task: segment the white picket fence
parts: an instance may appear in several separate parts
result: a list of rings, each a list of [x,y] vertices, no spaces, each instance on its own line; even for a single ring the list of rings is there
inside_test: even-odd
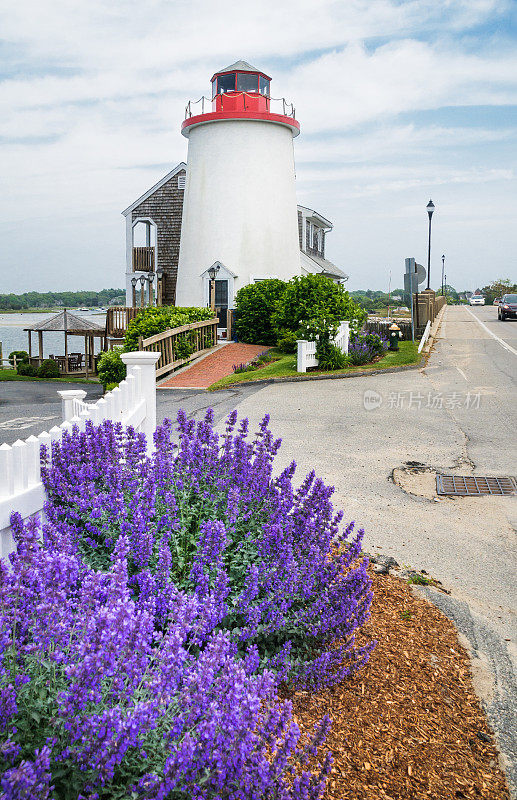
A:
[[[156,426],[156,389],[155,366],[160,354],[152,352],[133,352],[121,355],[127,366],[127,377],[117,387],[94,403],[85,403],[86,392],[82,390],[57,391],[62,400],[63,422],[38,436],[30,436],[24,441],[18,440],[11,446],[5,443],[0,446],[0,557],[4,558],[15,549],[10,526],[10,517],[13,512],[19,512],[26,519],[42,512],[46,497],[40,474],[40,449],[43,444],[50,451],[52,441],[59,441],[64,431],[72,431],[75,426],[83,430],[87,420],[99,425],[103,420],[110,420],[134,427],[137,431],[145,433],[150,451]]]
[[[316,342],[301,340],[297,340],[297,372],[306,372],[309,367],[314,367],[318,366],[318,359],[316,355]],[[333,342],[343,353],[348,354],[350,327],[349,321],[341,321]]]

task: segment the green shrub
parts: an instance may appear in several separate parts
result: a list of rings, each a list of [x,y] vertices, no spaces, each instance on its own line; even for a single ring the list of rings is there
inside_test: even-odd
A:
[[[335,345],[328,342],[327,344],[318,355],[318,368],[325,371],[338,370],[344,369],[348,363],[346,354],[341,349]]]
[[[17,365],[16,371],[18,375],[22,376],[33,377],[37,377],[38,371],[36,367],[32,365],[27,361],[23,361]]]
[[[126,376],[126,366],[121,358],[121,351],[119,347],[113,350],[100,353],[98,361],[97,373],[105,391],[107,391],[109,386],[118,385]]]
[[[280,351],[284,353],[292,353],[296,352],[297,346],[297,333],[292,331],[287,331],[283,330],[285,331],[281,331],[277,342],[277,346]]]
[[[287,284],[279,279],[268,279],[242,287],[237,293],[235,301],[236,315],[236,329],[239,340],[247,343],[272,345],[276,344],[278,334],[272,324],[272,317],[282,296]]]
[[[136,318],[129,323],[123,346],[123,352],[135,351],[139,349],[139,337],[146,338],[163,332],[170,328],[174,328],[194,322],[211,319],[214,313],[208,308],[163,306],[145,308],[140,311]]]
[[[28,352],[24,350],[14,350],[9,354],[8,359],[10,364],[14,367],[14,363],[15,357],[17,364],[23,362],[28,362],[29,358]]]
[[[285,290],[279,300],[272,321],[274,327],[279,331],[287,330],[296,332],[304,321],[323,318],[335,323],[346,320],[350,321],[350,331],[359,330],[367,316],[366,312],[353,300],[345,289],[324,276],[311,274],[293,278],[286,285]]]
[[[119,387],[118,386],[118,383],[114,382],[110,382],[112,383],[108,383],[105,388],[105,392],[109,392],[115,388]]]
[[[42,363],[37,371],[37,376],[41,378],[56,378],[60,376],[59,368],[58,364],[55,360],[51,359],[45,359]]]

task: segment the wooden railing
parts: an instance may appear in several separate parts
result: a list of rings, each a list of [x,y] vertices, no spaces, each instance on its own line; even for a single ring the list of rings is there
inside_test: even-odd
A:
[[[141,309],[134,307],[111,307],[107,309],[106,318],[106,336],[116,338],[123,338],[131,321],[136,318]]]
[[[160,357],[156,364],[156,378],[208,352],[217,344],[217,335],[218,317],[213,319],[192,323],[171,329],[144,339],[140,336],[139,345],[139,350],[160,353]],[[188,356],[184,355],[186,341],[193,350]]]
[[[139,246],[141,247],[133,247],[133,255],[132,259],[133,267],[133,271],[154,271],[155,263],[155,247]]]

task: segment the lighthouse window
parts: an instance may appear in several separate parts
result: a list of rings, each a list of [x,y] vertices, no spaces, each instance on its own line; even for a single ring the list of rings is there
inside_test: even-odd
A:
[[[257,93],[258,89],[258,77],[256,74],[248,73],[237,73],[237,91],[244,92]]]
[[[263,77],[264,76],[259,76],[259,90],[260,94],[267,96],[269,96],[269,91],[270,81]]]
[[[231,73],[218,76],[217,80],[218,94],[235,91],[235,73]]]

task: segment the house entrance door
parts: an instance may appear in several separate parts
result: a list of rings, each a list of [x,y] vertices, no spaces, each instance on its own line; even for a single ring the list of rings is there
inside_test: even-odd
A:
[[[219,327],[225,328],[227,323],[228,297],[228,280],[215,280],[215,307],[219,322]]]

